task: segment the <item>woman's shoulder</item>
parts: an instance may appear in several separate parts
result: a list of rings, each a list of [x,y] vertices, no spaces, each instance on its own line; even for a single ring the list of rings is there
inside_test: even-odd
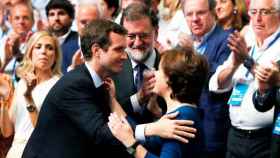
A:
[[[177,117],[177,119],[186,119],[195,120],[193,121],[197,120],[197,119],[199,115],[199,109],[196,107],[185,105],[183,106],[182,106],[176,109],[175,111],[178,111],[179,113]]]

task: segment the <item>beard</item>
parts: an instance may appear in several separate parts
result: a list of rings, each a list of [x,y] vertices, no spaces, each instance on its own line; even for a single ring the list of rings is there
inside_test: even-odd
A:
[[[62,26],[64,25],[56,26],[54,25],[49,27],[49,31],[57,36],[61,36],[67,33],[69,30],[71,26],[72,25]]]
[[[137,48],[131,48],[127,47],[126,50],[126,51],[131,59],[132,59],[137,62],[141,62],[141,63],[145,61],[150,55],[152,52],[152,47],[149,48],[145,50],[135,49]]]

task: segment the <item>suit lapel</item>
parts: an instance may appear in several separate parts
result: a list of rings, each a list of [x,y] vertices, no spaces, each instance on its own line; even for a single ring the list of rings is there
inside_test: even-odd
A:
[[[157,71],[158,69],[158,68],[160,61],[160,53],[156,50],[158,49],[154,49],[156,53],[156,57],[154,65],[154,67]]]

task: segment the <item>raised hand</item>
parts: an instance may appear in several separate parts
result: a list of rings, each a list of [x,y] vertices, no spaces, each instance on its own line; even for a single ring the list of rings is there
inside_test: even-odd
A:
[[[235,65],[239,65],[244,62],[244,60],[248,57],[248,53],[249,51],[244,38],[242,37],[238,31],[236,31],[229,35],[228,42],[228,47],[232,50],[233,54],[233,64]]]
[[[24,95],[26,95],[24,96],[28,98],[33,96],[31,96],[32,89],[33,90],[37,84],[37,78],[35,74],[33,73],[25,73],[27,74],[23,74],[22,77],[25,81],[27,86],[27,89]]]
[[[147,102],[149,100],[153,93],[153,89],[155,85],[155,75],[153,70],[145,70],[143,76],[143,84],[139,91],[137,92],[137,96],[140,104],[142,105],[142,104]]]
[[[84,61],[82,53],[80,49],[78,49],[75,53],[72,58],[72,63],[74,67],[84,63]]]
[[[193,40],[191,36],[185,33],[181,33],[179,36],[179,45],[184,48],[192,48],[193,46]]]
[[[255,69],[255,76],[257,80],[259,88],[259,90],[261,93],[266,91],[268,89],[276,85],[279,79],[280,74],[279,71],[279,67],[277,63],[273,62],[270,63],[272,64],[264,65],[257,65]]]
[[[116,90],[114,82],[111,78],[109,78],[109,77],[105,79],[104,82],[104,83],[106,87],[109,92],[110,96],[114,98],[116,97]]]
[[[4,74],[0,74],[0,99],[2,103],[7,103],[3,105],[5,105],[9,106],[9,104],[12,98],[13,90],[12,82],[9,76]]]
[[[4,47],[5,49],[5,53],[4,51],[5,55],[4,62],[6,64],[12,59],[14,55],[18,53],[17,51],[19,50],[19,44],[20,36],[17,34],[13,32],[7,37],[7,39]]]

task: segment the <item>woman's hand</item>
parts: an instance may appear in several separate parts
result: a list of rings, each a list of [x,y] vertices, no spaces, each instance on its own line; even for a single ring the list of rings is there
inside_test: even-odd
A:
[[[24,96],[28,98],[31,97],[31,93],[33,89],[34,89],[37,84],[37,78],[35,74],[33,73],[27,73],[25,74],[21,77],[25,80],[27,87],[26,91],[24,95]]]
[[[109,77],[105,79],[104,82],[105,85],[107,90],[108,90],[111,97],[114,98],[116,97],[116,90],[114,82],[111,78],[109,78]]]
[[[1,104],[3,104],[7,106],[9,106],[10,102],[12,98],[13,92],[13,87],[12,82],[9,76],[4,74],[0,74],[0,96]]]
[[[134,133],[131,127],[128,122],[124,117],[120,117],[115,113],[111,113],[109,117],[109,121],[108,124],[109,128],[114,136],[120,141],[127,147],[128,147],[135,143],[136,139],[134,137]]]
[[[190,139],[195,137],[196,129],[191,126],[195,123],[193,121],[189,120],[176,120],[176,116],[180,113],[178,112],[174,112],[176,113],[167,114],[161,117],[162,118],[157,121],[152,123],[147,124],[145,128],[145,136],[151,136],[156,135],[162,137],[160,138],[175,139],[184,143],[188,143]]]

